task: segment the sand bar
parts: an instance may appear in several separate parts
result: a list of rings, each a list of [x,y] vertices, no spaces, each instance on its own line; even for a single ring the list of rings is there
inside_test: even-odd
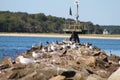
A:
[[[30,37],[52,37],[65,38],[69,38],[70,36],[70,34],[62,34],[48,33],[0,33],[0,36],[19,36],[23,37],[21,36]],[[80,38],[84,38],[97,39],[115,39],[120,40],[120,35],[107,35],[97,34],[99,35],[95,34],[86,34],[88,35],[84,34],[80,34],[79,37]]]

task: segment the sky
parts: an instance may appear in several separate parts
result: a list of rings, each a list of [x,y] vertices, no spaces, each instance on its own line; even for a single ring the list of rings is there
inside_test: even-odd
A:
[[[40,13],[44,13],[46,15],[50,15],[58,17],[69,18],[75,19],[75,5],[74,0],[0,0],[0,11],[4,11],[19,12],[26,12],[31,14]],[[120,0],[80,0],[79,7],[79,20],[82,21],[87,22],[89,21],[95,23],[93,24],[106,25],[120,25]],[[69,15],[69,10],[71,6],[72,12],[72,16]]]

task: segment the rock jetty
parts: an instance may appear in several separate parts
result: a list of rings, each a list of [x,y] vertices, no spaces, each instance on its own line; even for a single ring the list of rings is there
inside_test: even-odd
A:
[[[38,46],[33,46],[31,49],[26,52],[22,53],[15,58],[17,59],[14,60],[9,57],[5,57],[4,59],[0,61],[0,80],[41,80],[120,80],[120,76],[116,76],[118,77],[115,79],[116,74],[115,71],[118,70],[117,73],[120,73],[120,69],[118,69],[119,67],[120,66],[119,62],[120,58],[119,56],[112,55],[112,54],[109,56],[102,50],[98,48],[87,43],[85,44],[76,43],[69,41],[65,41],[65,40],[61,42],[57,42],[50,44],[48,43],[44,46],[43,47],[41,42]]]

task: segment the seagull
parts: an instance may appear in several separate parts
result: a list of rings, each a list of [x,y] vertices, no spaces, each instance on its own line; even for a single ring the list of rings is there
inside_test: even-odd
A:
[[[52,52],[51,47],[48,47],[48,52]]]
[[[33,51],[35,52],[32,52],[32,56],[35,58],[40,58],[41,56],[41,54],[37,52]]]
[[[51,49],[52,51],[56,51],[57,49],[57,47],[53,45],[51,45]]]
[[[74,49],[78,48],[77,44],[74,43],[72,46],[73,50]]]
[[[24,58],[23,56],[19,56],[18,58],[21,64],[25,64],[24,65],[36,63],[36,61],[28,58]]]
[[[36,47],[35,43],[34,45],[33,43],[32,48]]]
[[[42,52],[47,53],[48,51],[47,47],[43,47],[45,48],[42,48]]]
[[[66,45],[62,45],[62,48],[65,49],[68,47]]]
[[[89,49],[93,50],[93,47],[91,46],[89,46]]]

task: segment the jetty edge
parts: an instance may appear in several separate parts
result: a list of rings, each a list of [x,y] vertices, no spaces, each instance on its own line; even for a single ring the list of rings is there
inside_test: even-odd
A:
[[[57,42],[57,41],[51,44],[50,45],[48,41],[45,46],[43,46],[41,41],[38,45],[39,46],[31,46],[33,47],[29,50],[17,56],[15,60],[11,59],[10,57],[6,57],[2,60],[0,62],[0,79],[3,80],[27,80],[25,79],[33,80],[118,80],[118,78],[115,78],[113,79],[109,76],[114,76],[118,75],[120,74],[115,74],[115,70],[116,72],[120,72],[116,70],[118,69],[119,70],[120,65],[119,63],[120,57],[112,54],[109,56],[102,50],[99,48],[90,44],[86,43],[85,44],[77,43],[69,41],[64,40],[60,42]],[[39,54],[39,57],[35,57],[35,54]],[[19,57],[23,56],[22,57],[22,58]],[[26,63],[23,62],[26,61]],[[34,52],[34,57],[33,55]]]

